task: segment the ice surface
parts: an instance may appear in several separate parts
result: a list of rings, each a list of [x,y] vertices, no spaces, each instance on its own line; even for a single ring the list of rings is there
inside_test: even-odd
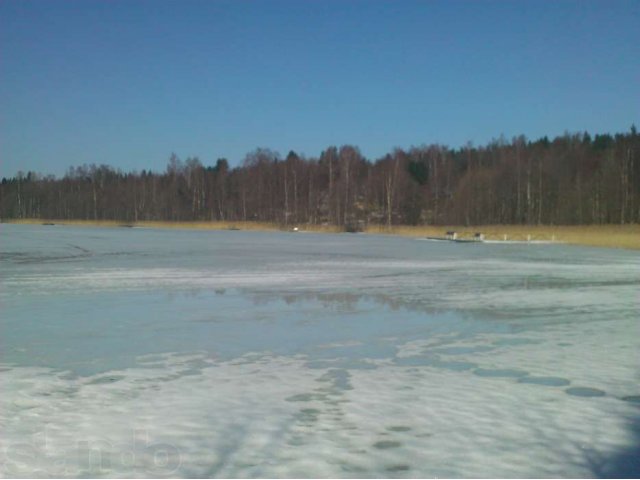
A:
[[[113,229],[0,225],[0,474],[6,477],[47,476],[80,477],[435,477],[589,477],[640,473],[631,459],[638,453],[640,259],[636,252],[549,245],[490,245],[429,242],[382,236]]]

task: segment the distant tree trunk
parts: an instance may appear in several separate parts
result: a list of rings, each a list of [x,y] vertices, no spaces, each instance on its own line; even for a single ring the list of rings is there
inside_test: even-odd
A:
[[[333,215],[333,206],[332,208],[333,200],[333,169],[332,164],[333,162],[330,154],[328,159],[329,175],[329,192],[328,196],[329,216],[329,223],[335,223]]]
[[[97,220],[98,216],[97,211],[97,199],[96,190],[95,179],[90,182],[92,183],[93,201],[93,214],[94,220]]]
[[[309,171],[308,180],[308,191],[307,206],[309,214],[309,218],[308,221],[313,224],[315,221],[314,209],[312,200],[313,178],[312,171]]]
[[[385,185],[386,189],[386,202],[387,224],[388,229],[391,227],[392,209],[391,204],[392,206],[392,182],[391,175],[388,175],[386,179]]]
[[[521,183],[520,176],[521,178],[520,172],[521,168],[520,163],[520,148],[518,144],[516,154],[516,173],[517,177],[516,182],[517,191],[516,200],[516,223],[522,223],[521,206]]]
[[[287,167],[286,162],[283,167],[284,169],[284,195],[285,199],[284,212],[284,220],[285,226],[288,225],[289,210],[288,193],[287,171]]]
[[[542,222],[543,197],[542,169],[542,159],[540,159],[538,163],[538,214],[537,223],[539,226]]]
[[[348,221],[349,198],[350,168],[350,161],[348,158],[346,161],[346,170],[345,193],[344,212],[344,216],[343,225],[347,225]]]
[[[527,210],[527,224],[531,224],[532,212],[532,206],[531,183],[531,157],[529,154],[527,159],[526,182],[526,188]]]
[[[628,148],[626,152],[622,156],[621,179],[621,194],[620,217],[620,223],[623,224],[625,223],[626,211],[629,195],[629,167],[631,154],[630,153],[630,148]]]
[[[244,188],[242,190],[242,205],[243,217],[243,221],[247,222],[247,216],[246,197],[246,192]]]
[[[18,213],[18,218],[22,218],[23,217],[22,212],[22,205],[21,184],[21,175],[19,172],[17,182],[17,193]]]
[[[393,163],[388,170],[385,180],[386,200],[387,226],[390,229],[392,222],[392,215],[394,195],[395,186],[395,182],[397,177],[397,173],[399,162],[399,155],[396,153],[394,156]]]
[[[298,224],[298,196],[297,181],[297,177],[296,168],[294,167],[292,173],[293,173],[293,177],[294,199],[294,204],[293,221]]]
[[[583,198],[582,185],[580,167],[579,165],[576,180],[577,191],[578,197],[578,223],[582,225],[583,215]],[[595,219],[597,208],[597,192],[596,194],[596,203],[594,207],[594,212],[593,214]]]
[[[134,178],[133,185],[133,200],[134,220],[136,222],[138,222],[138,209],[137,194],[137,190],[135,180]]]

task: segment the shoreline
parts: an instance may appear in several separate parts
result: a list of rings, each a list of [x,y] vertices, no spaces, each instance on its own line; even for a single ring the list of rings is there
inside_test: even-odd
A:
[[[383,225],[370,225],[361,233],[395,235],[412,238],[443,237],[447,231],[456,231],[459,239],[471,239],[476,232],[481,232],[490,243],[497,243],[501,241],[523,243],[558,243],[596,247],[640,250],[640,224],[622,225],[609,225],[580,225],[576,226],[556,225],[499,225],[463,226],[416,226],[398,225],[388,228]],[[132,227],[201,230],[289,231],[293,231],[294,226],[285,226],[274,223],[262,222],[192,221],[149,221],[127,222],[104,220],[7,219],[1,223],[36,225],[54,225],[100,227]],[[297,225],[298,232],[327,233],[343,233],[344,229],[331,225]]]

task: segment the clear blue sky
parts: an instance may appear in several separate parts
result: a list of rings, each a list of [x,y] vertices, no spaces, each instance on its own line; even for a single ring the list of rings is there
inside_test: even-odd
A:
[[[1,0],[0,5],[0,176],[13,175],[19,170],[62,175],[71,164],[104,163],[126,170],[163,170],[172,151],[184,159],[195,154],[207,165],[224,156],[235,166],[256,146],[270,147],[284,155],[291,149],[312,157],[329,145],[354,144],[371,160],[397,147],[434,143],[458,147],[469,141],[480,145],[501,135],[554,136],[566,131],[621,132],[640,120],[640,1],[394,1],[90,1],[45,1]]]

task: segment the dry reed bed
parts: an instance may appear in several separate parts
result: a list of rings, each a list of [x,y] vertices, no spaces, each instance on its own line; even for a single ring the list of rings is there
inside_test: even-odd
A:
[[[553,241],[572,244],[591,246],[636,249],[640,249],[640,225],[599,225],[577,226],[519,225],[488,225],[467,227],[459,226],[401,226],[393,227],[389,230],[382,227],[371,227],[367,230],[372,233],[390,233],[413,237],[424,237],[428,236],[441,237],[448,231],[457,231],[459,238],[472,238],[476,232],[482,233],[487,240],[494,240],[537,241]]]

